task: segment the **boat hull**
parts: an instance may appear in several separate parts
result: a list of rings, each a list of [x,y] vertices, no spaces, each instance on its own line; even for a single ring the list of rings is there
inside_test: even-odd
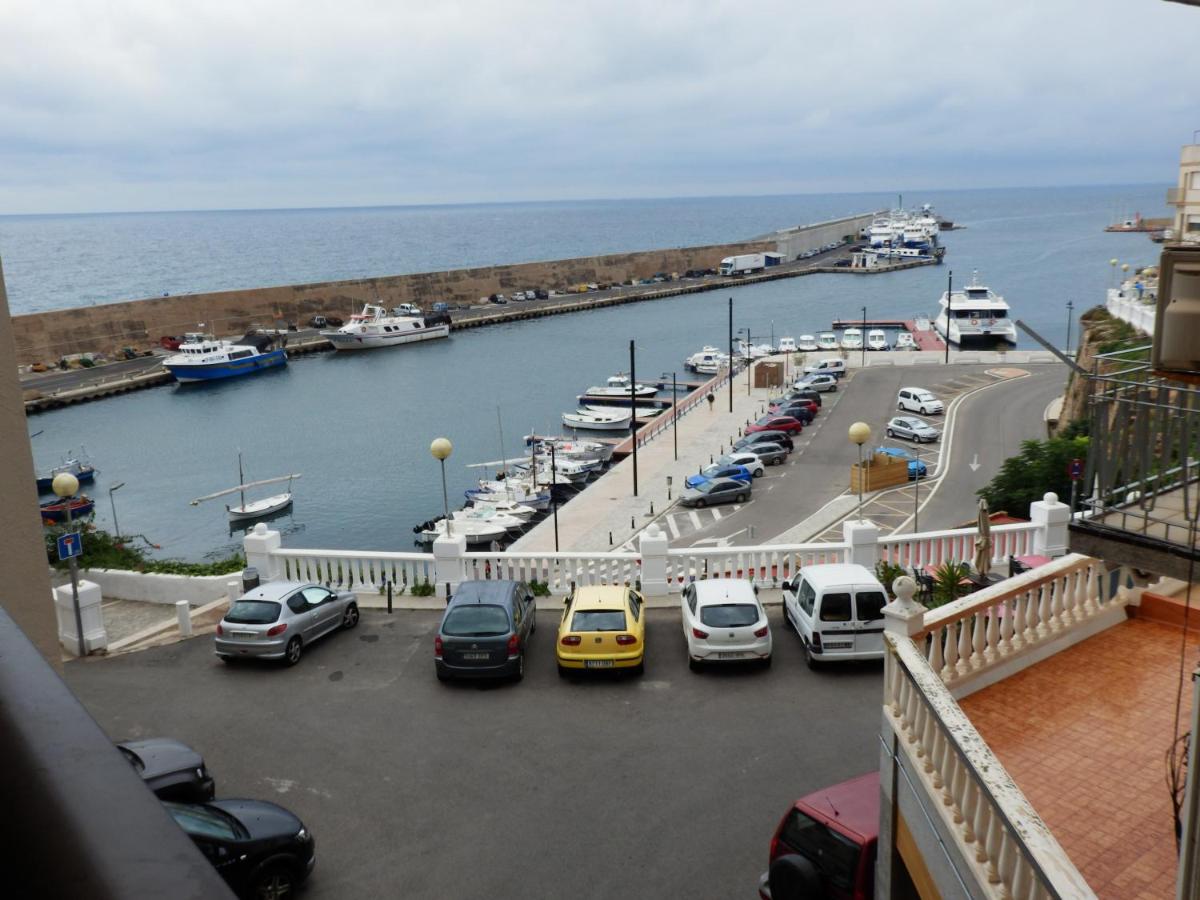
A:
[[[40,506],[40,513],[43,521],[66,522],[66,507],[62,501],[54,501]],[[71,503],[71,518],[75,520],[93,513],[95,501],[85,498],[76,500]]]
[[[76,470],[68,470],[64,469],[63,471],[74,475],[80,483],[89,483],[94,480],[95,470],[93,466],[83,466]],[[53,480],[56,474],[63,474],[61,473],[55,473],[50,475],[38,477],[36,482],[39,493],[51,492]]]
[[[280,511],[290,506],[293,501],[292,493],[285,493],[249,502],[241,506],[234,506],[228,507],[228,515],[231,522],[244,521],[267,516]]]
[[[573,429],[582,430],[609,431],[627,431],[631,425],[631,417],[618,418],[610,420],[600,419],[590,416],[581,416],[565,413],[561,416],[563,424]]]
[[[279,348],[265,353],[241,359],[208,364],[192,364],[164,363],[164,367],[181,383],[194,383],[208,381],[221,380],[254,374],[261,371],[286,365],[288,358],[285,350]]]
[[[354,334],[337,331],[321,331],[321,336],[329,340],[334,349],[340,351],[349,351],[375,349],[444,338],[449,336],[449,326],[445,324],[404,331],[379,334]]]

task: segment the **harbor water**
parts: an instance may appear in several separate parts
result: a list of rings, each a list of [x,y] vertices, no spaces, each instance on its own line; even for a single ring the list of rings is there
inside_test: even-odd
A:
[[[1158,249],[1143,236],[1105,233],[1114,201],[1135,202],[1145,215],[1158,214],[1163,192],[1158,186],[929,192],[905,198],[906,203],[928,203],[967,228],[942,234],[947,264],[875,276],[825,274],[459,332],[446,340],[355,354],[320,354],[295,359],[284,369],[226,383],[158,388],[37,415],[30,423],[38,468],[49,468],[69,449],[84,445],[100,473],[88,491],[97,501],[97,523],[112,528],[108,487],[125,482],[113,496],[122,533],[142,533],[162,548],[158,555],[196,560],[235,549],[240,543],[218,502],[189,506],[189,499],[236,484],[239,448],[250,480],[301,471],[292,511],[276,522],[290,546],[412,550],[412,526],[442,512],[440,474],[428,444],[436,436],[450,437],[456,449],[445,466],[452,506],[482,473],[465,464],[519,454],[528,431],[560,433],[559,414],[576,408],[575,395],[628,366],[628,340],[637,341],[637,376],[650,381],[683,368],[684,358],[704,345],[726,343],[727,298],[734,297],[734,328],[750,328],[755,342],[827,330],[836,318],[899,318],[934,314],[950,269],[959,287],[978,269],[982,281],[1007,298],[1014,313],[1060,347],[1066,336],[1068,299],[1078,313],[1103,301],[1112,256],[1136,266],[1154,262]],[[369,210],[148,214],[107,233],[95,216],[0,217],[0,243],[14,313],[157,293],[304,281],[730,240],[785,226],[889,205],[895,198],[879,195],[805,197]],[[497,407],[503,424],[503,449],[497,427]],[[423,227],[442,216],[444,229]]]

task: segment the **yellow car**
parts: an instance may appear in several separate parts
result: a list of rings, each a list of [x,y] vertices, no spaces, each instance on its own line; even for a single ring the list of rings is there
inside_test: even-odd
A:
[[[558,631],[556,650],[559,675],[564,677],[573,670],[627,668],[641,675],[644,667],[644,600],[638,593],[623,585],[605,586],[578,586],[567,599]]]

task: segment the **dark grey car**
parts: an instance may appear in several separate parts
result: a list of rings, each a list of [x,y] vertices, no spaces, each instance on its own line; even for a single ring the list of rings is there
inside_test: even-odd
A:
[[[145,783],[160,799],[188,802],[203,802],[214,798],[215,781],[208,771],[201,755],[190,747],[172,738],[151,738],[136,741],[118,742],[116,746]]]
[[[516,680],[523,678],[525,655],[529,638],[536,629],[536,611],[532,591],[524,582],[504,580],[475,580],[461,583],[454,593],[439,626],[435,639],[435,667],[438,680],[445,681],[458,677],[510,677]]]
[[[734,443],[733,450],[747,450],[755,453],[757,444],[773,444],[783,447],[790,453],[794,446],[791,437],[785,432],[773,430],[754,432],[744,436]]]
[[[750,499],[752,492],[752,485],[745,482],[723,479],[705,482],[695,487],[687,487],[680,494],[679,501],[681,505],[701,507],[731,502],[742,503]]]

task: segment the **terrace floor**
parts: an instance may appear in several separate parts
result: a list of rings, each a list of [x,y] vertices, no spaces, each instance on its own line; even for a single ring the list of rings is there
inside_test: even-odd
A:
[[[1143,900],[1175,897],[1176,858],[1171,802],[1166,785],[1165,755],[1175,737],[1175,703],[1180,680],[1181,629],[1136,617],[962,700],[961,706],[1100,898]],[[1190,676],[1197,663],[1200,634],[1189,634],[1184,659],[1179,732],[1189,729],[1192,685]]]

